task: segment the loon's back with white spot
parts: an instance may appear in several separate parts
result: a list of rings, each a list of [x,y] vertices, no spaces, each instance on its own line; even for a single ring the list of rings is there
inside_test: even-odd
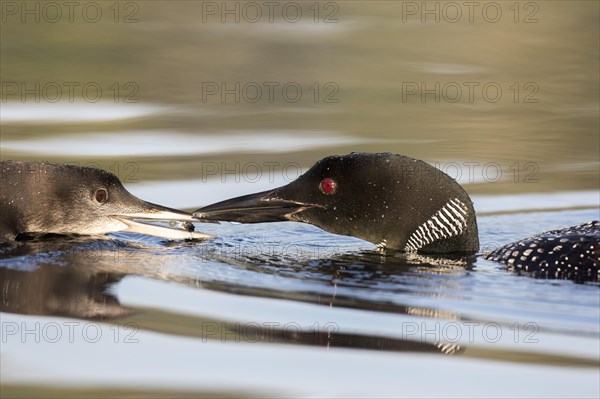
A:
[[[508,244],[485,255],[486,259],[502,263],[508,266],[509,270],[520,272],[527,272],[539,277],[593,281],[600,280],[600,224],[597,220],[576,226],[545,232],[520,241]]]

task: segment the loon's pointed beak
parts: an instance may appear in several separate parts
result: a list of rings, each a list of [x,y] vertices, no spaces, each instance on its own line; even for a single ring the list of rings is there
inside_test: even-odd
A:
[[[132,232],[136,233],[156,236],[169,239],[205,239],[213,237],[210,235],[194,231],[194,226],[191,222],[198,221],[190,213],[143,201],[143,205],[139,211],[120,213],[111,215],[111,217],[117,220],[126,226],[122,231]],[[147,220],[171,222],[175,221],[179,222],[173,227],[169,227],[146,223],[136,220]]]
[[[283,221],[298,221],[295,215],[302,211],[318,205],[304,203],[280,198],[277,196],[276,189],[238,197],[206,206],[195,211],[193,216],[200,220],[225,221],[247,223],[253,223]]]

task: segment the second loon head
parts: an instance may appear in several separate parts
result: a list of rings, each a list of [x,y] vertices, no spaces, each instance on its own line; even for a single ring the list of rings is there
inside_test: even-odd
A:
[[[475,252],[479,249],[478,231],[473,204],[465,190],[452,178],[429,164],[409,157],[387,153],[353,153],[343,156],[331,156],[318,161],[313,167],[290,184],[271,190],[243,196],[216,203],[196,210],[194,214],[198,219],[253,223],[289,220],[310,223],[332,233],[353,236],[391,248],[411,252],[434,253]]]
[[[73,165],[42,162],[0,161],[0,242],[8,242],[39,234],[66,234],[97,235],[120,231],[126,231],[157,236],[171,239],[206,238],[210,236],[194,231],[191,222],[195,220],[189,213],[146,202],[129,193],[115,175],[100,169]],[[184,222],[184,228],[172,228],[143,222],[139,220],[172,221]]]

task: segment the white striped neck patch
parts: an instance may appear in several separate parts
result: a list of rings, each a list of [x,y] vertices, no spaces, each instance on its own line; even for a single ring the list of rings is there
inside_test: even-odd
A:
[[[407,243],[404,249],[407,252],[415,252],[427,245],[439,240],[446,239],[462,234],[467,229],[467,223],[468,207],[461,201],[457,197],[449,201],[428,220],[417,227],[415,231],[408,238]]]

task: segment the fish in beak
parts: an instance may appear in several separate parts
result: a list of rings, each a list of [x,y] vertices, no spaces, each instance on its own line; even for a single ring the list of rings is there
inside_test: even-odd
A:
[[[194,231],[194,226],[191,222],[198,221],[190,213],[158,205],[143,201],[144,209],[137,212],[122,213],[111,215],[112,218],[124,225],[123,231],[149,235],[175,240],[180,239],[194,239],[201,240],[213,237],[204,233]],[[148,223],[149,221],[160,222],[170,222],[171,227]]]

